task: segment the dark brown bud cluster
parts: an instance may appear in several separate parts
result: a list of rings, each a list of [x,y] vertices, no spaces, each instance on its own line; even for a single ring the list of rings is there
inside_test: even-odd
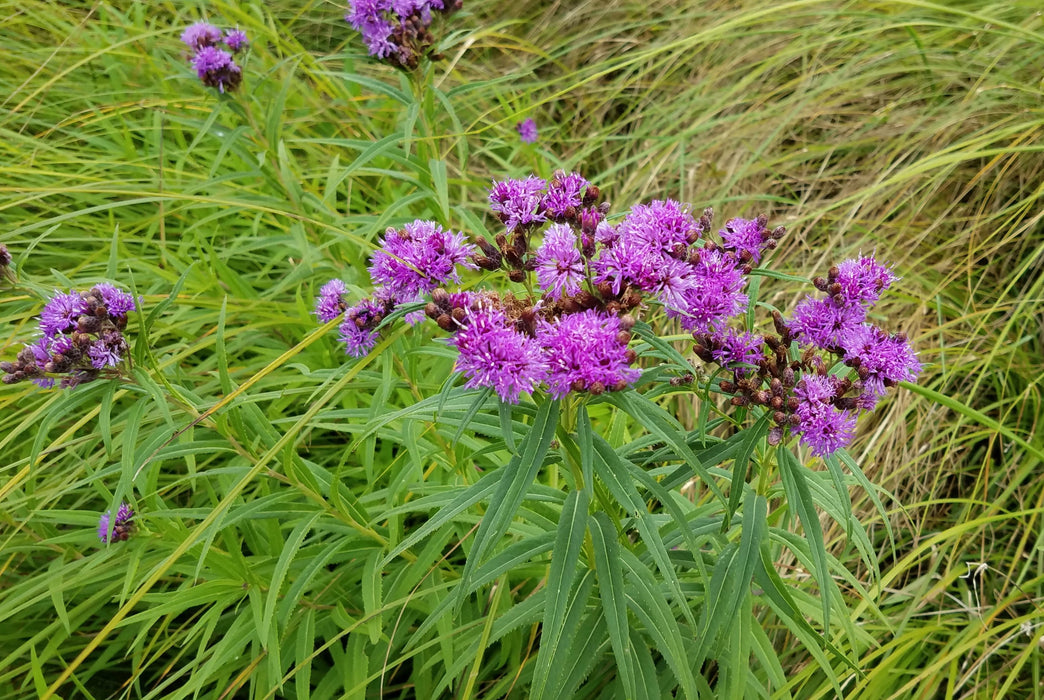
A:
[[[15,282],[14,274],[11,268],[12,257],[6,245],[0,244],[0,279],[5,278],[11,282]]]

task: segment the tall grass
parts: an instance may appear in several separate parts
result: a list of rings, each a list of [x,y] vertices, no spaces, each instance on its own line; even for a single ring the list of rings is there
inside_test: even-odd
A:
[[[0,2],[6,59],[0,64],[0,240],[14,252],[20,284],[0,296],[0,354],[8,359],[31,334],[32,319],[47,292],[111,279],[145,297],[134,323],[134,380],[49,393],[19,384],[0,391],[0,693],[6,697],[155,697],[524,696],[535,653],[536,628],[499,629],[497,611],[537,593],[548,574],[545,560],[513,589],[501,581],[418,649],[404,643],[458,575],[471,528],[425,543],[382,569],[383,554],[419,524],[409,503],[479,478],[474,466],[496,461],[481,430],[461,436],[414,405],[439,393],[453,360],[417,330],[396,332],[381,357],[348,364],[308,314],[317,286],[334,275],[364,286],[366,256],[386,226],[423,216],[473,231],[482,229],[483,189],[491,178],[581,167],[617,203],[668,195],[735,215],[764,211],[791,230],[775,255],[777,267],[810,276],[861,250],[895,263],[900,293],[878,311],[911,336],[927,368],[919,387],[900,392],[866,426],[854,455],[887,499],[891,540],[868,493],[852,491],[854,517],[874,528],[882,575],[867,571],[840,527],[828,529],[833,553],[866,591],[844,588],[862,636],[831,639],[859,662],[860,677],[831,655],[826,669],[781,626],[767,637],[786,673],[771,696],[833,697],[837,676],[850,697],[1041,697],[1042,489],[1040,437],[1044,227],[1041,223],[1044,21],[1035,2],[659,2],[497,3],[472,0],[447,26],[443,61],[433,67],[438,103],[419,104],[410,79],[366,60],[335,3],[58,3]],[[252,36],[242,96],[221,101],[198,85],[182,56],[177,34],[204,14]],[[122,547],[97,546],[96,514],[133,495],[142,513],[140,535]],[[528,115],[541,126],[538,146],[521,147],[512,127]],[[591,668],[588,693],[615,673],[608,661]],[[807,575],[796,562],[779,563],[798,586]],[[799,298],[796,286],[770,301],[783,308]],[[449,405],[443,415],[462,417],[468,406]]]

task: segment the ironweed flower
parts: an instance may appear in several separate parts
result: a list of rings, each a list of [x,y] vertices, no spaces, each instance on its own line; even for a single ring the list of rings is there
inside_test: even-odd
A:
[[[629,327],[634,321],[624,322],[621,318],[593,309],[562,315],[552,322],[542,321],[537,332],[537,339],[543,348],[548,367],[547,385],[549,393],[555,398],[560,398],[572,391],[600,394],[609,390],[622,390],[639,378],[640,371],[631,367],[636,355],[626,347],[630,339]]]
[[[516,124],[516,128],[521,140],[525,143],[535,143],[538,139],[538,134],[536,122],[532,118],[528,118]]]
[[[197,52],[202,48],[215,46],[221,42],[223,37],[222,32],[218,27],[202,21],[193,24],[186,28],[181,35],[181,41],[189,47],[192,51]]]
[[[546,217],[539,211],[547,185],[546,181],[539,177],[531,176],[524,179],[512,179],[501,181],[494,181],[488,196],[490,207],[510,232],[518,228],[546,221]]]
[[[372,282],[386,290],[387,295],[401,302],[414,300],[421,292],[429,292],[437,287],[450,281],[459,282],[458,265],[474,269],[474,265],[467,259],[476,252],[475,247],[467,243],[463,234],[443,230],[436,222],[417,220],[398,230],[389,228],[372,258],[369,269]]]
[[[575,232],[570,226],[562,224],[554,224],[545,231],[543,242],[536,254],[536,272],[539,285],[551,299],[560,298],[578,293],[584,280],[584,265],[578,245],[578,238]]]
[[[8,277],[13,280],[13,275],[10,269],[11,264],[13,259],[6,245],[0,243],[0,276]]]
[[[112,375],[118,374],[129,347],[123,333],[128,321],[128,313],[137,307],[131,295],[108,283],[101,283],[87,292],[56,292],[41,310],[38,327],[42,336],[19,352],[14,362],[0,362],[3,383],[10,384],[28,379],[45,389],[54,385],[54,376],[60,376],[62,387],[72,387],[101,377],[104,371]]]
[[[362,357],[369,353],[376,344],[379,336],[376,328],[388,312],[386,306],[371,299],[364,299],[357,304],[346,309],[344,321],[339,326],[339,340],[345,344],[345,353],[356,358]]]
[[[470,388],[491,387],[504,402],[517,403],[522,392],[531,392],[547,377],[547,363],[536,339],[515,330],[503,310],[480,301],[472,304],[459,322],[460,327],[450,341],[459,352],[455,367],[467,378],[466,386]]]
[[[361,33],[371,55],[398,67],[409,69],[417,68],[422,56],[438,57],[430,53],[435,40],[429,29],[433,16],[433,10],[447,15],[463,6],[461,0],[350,0],[345,19],[353,29]]]
[[[100,516],[98,527],[98,536],[102,543],[123,541],[128,540],[134,529],[133,517],[135,513],[128,504],[121,502],[114,519],[111,515],[111,511],[107,511]]]
[[[316,300],[314,312],[320,322],[326,323],[340,316],[347,308],[344,298],[348,291],[344,282],[339,279],[332,279],[321,287],[319,295]]]
[[[231,54],[241,52],[248,44],[246,33],[238,29],[223,32],[217,27],[205,22],[198,22],[185,29],[180,38],[194,53],[189,60],[198,77],[205,86],[217,88],[221,93],[237,89],[242,81],[242,71]],[[218,46],[223,43],[232,53],[225,51]]]

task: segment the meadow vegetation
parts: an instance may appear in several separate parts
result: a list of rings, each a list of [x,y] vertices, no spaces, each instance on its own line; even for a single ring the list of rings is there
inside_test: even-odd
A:
[[[704,663],[691,686],[708,697],[1041,698],[1044,637],[1044,443],[1039,436],[1044,368],[1044,19],[1036,2],[890,0],[761,2],[757,0],[548,2],[468,0],[439,30],[442,59],[412,75],[372,61],[333,2],[2,2],[0,6],[0,242],[10,248],[17,284],[0,282],[0,359],[9,359],[32,337],[35,317],[49,293],[111,281],[142,299],[126,330],[133,365],[127,379],[45,391],[25,382],[0,388],[0,696],[7,698],[527,697],[533,685],[558,682],[579,696],[625,696],[605,629],[581,624],[582,605],[561,608],[563,628],[587,630],[574,668],[541,668],[541,615],[530,615],[555,572],[548,554],[564,504],[556,471],[547,468],[497,552],[517,555],[457,600],[447,594],[461,577],[482,506],[468,507],[420,542],[408,539],[454,494],[506,459],[496,440],[522,441],[540,415],[532,404],[497,414],[495,398],[476,415],[473,394],[448,394],[454,355],[429,325],[393,325],[375,353],[354,361],[311,313],[317,289],[334,276],[364,294],[367,259],[386,228],[424,217],[473,234],[493,232],[485,200],[491,180],[577,168],[620,206],[667,196],[731,216],[764,214],[787,227],[771,266],[797,278],[774,281],[769,304],[789,310],[809,289],[799,282],[863,251],[891,263],[900,277],[874,317],[909,336],[925,369],[916,385],[904,385],[863,422],[851,454],[875,488],[849,483],[851,519],[867,531],[874,554],[861,551],[843,517],[821,518],[839,594],[824,645],[779,618],[756,585],[743,619],[754,648],[725,645],[743,664]],[[177,38],[185,26],[202,18],[243,29],[251,39],[239,92],[223,97],[199,84]],[[812,629],[824,632],[817,587],[805,562],[781,549],[775,565]],[[590,419],[614,448],[641,439],[649,452],[663,447],[607,404],[598,404]],[[679,683],[650,638],[631,631],[639,671],[663,694]],[[123,501],[135,503],[137,531],[127,542],[98,544],[98,515]],[[680,391],[657,398],[690,430],[701,420],[697,399]],[[536,144],[521,144],[514,126],[530,116],[540,128]],[[676,487],[697,511],[709,497],[699,482]],[[776,498],[773,523],[803,530]],[[665,326],[677,349],[691,356],[687,333]],[[648,498],[661,526],[671,516]]]

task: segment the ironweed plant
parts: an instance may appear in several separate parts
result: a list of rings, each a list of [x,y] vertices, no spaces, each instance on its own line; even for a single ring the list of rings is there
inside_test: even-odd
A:
[[[387,230],[369,264],[373,294],[353,304],[344,281],[332,279],[321,289],[313,311],[321,322],[338,325],[345,353],[359,358],[375,350],[383,330],[399,317],[419,323],[419,309],[449,335],[462,388],[447,382],[438,404],[479,390],[455,431],[501,423],[488,449],[511,456],[466,489],[403,506],[400,511],[431,516],[382,557],[381,567],[428,539],[452,536],[458,514],[478,503],[488,503],[471,539],[459,581],[407,639],[407,648],[428,644],[441,619],[458,612],[464,599],[541,556],[551,555],[546,586],[527,597],[526,619],[540,621],[539,652],[529,683],[532,697],[569,697],[581,685],[607,642],[612,652],[622,697],[657,697],[652,649],[656,649],[683,695],[694,697],[719,689],[743,687],[750,659],[734,649],[752,649],[751,626],[735,624],[756,602],[771,607],[806,644],[818,645],[839,596],[812,491],[828,494],[831,515],[845,523],[871,568],[877,567],[866,532],[848,516],[848,472],[869,487],[857,464],[845,452],[860,412],[872,410],[889,387],[915,379],[922,369],[907,339],[868,322],[868,312],[897,277],[871,255],[843,261],[812,282],[826,296],[801,300],[789,318],[759,299],[761,280],[781,277],[762,264],[786,230],[768,227],[766,217],[729,219],[714,237],[712,209],[695,218],[688,206],[669,199],[636,204],[615,223],[599,189],[578,173],[558,171],[551,177],[493,181],[487,199],[502,229],[491,242],[479,236],[473,243],[429,220]],[[774,567],[773,539],[785,545],[818,582],[824,630],[814,630]],[[502,547],[501,540],[530,516],[535,500],[559,506],[545,532]],[[634,425],[631,439],[613,446],[591,420],[591,411],[607,408]],[[698,429],[687,432],[659,399],[694,399],[702,413]],[[692,335],[696,366],[662,333],[673,320]],[[449,291],[441,285],[461,283],[460,268],[487,271],[479,283]],[[781,524],[780,513],[795,513],[802,523],[803,539]],[[551,489],[535,486],[539,473],[551,471]],[[683,499],[674,488],[687,483],[695,495]],[[758,332],[763,314],[771,317],[771,330]],[[487,645],[507,631],[494,625]]]

